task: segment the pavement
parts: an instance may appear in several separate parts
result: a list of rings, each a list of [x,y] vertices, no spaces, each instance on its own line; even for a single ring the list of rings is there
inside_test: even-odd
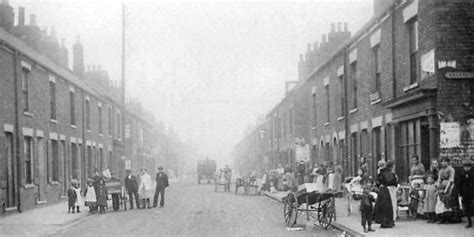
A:
[[[188,181],[178,181],[170,182],[170,187],[166,189],[166,200],[164,208],[139,209],[114,211],[109,210],[104,214],[90,214],[85,210],[78,214],[67,214],[67,202],[44,206],[36,209],[8,215],[0,217],[0,236],[259,236],[334,237],[339,236],[337,232],[317,229],[309,231],[304,223],[288,229],[283,221],[282,204],[260,195],[245,195],[232,192],[215,191],[213,184],[198,185],[194,179]]]
[[[433,237],[437,236],[444,237],[474,237],[474,228],[465,228],[466,222],[455,224],[430,224],[421,219],[414,220],[408,217],[404,216],[400,212],[400,219],[395,223],[395,227],[390,229],[381,229],[378,224],[373,224],[373,228],[375,232],[364,233],[360,221],[359,202],[353,200],[349,202],[352,207],[352,212],[348,216],[347,199],[343,198],[335,198],[336,214],[336,220],[332,222],[333,228],[346,232],[350,236],[388,236],[411,236],[415,237],[422,236],[428,236]],[[263,192],[264,195],[276,201],[282,202],[282,198],[286,196],[287,192],[281,192],[275,193]]]
[[[80,213],[67,213],[67,200],[53,204],[42,206],[31,210],[27,210],[20,213],[13,213],[0,217],[0,236],[43,236],[51,234],[61,229],[78,222],[91,215],[83,206]]]

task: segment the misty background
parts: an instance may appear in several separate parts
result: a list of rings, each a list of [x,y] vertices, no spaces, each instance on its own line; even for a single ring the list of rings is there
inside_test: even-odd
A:
[[[218,160],[218,165],[232,164],[230,155],[234,145],[242,138],[249,125],[254,124],[259,116],[265,116],[283,97],[285,92],[284,81],[297,80],[297,69],[298,55],[305,52],[307,43],[321,42],[321,34],[329,33],[331,22],[348,22],[352,35],[372,16],[372,0],[320,0],[288,3],[252,2],[233,3],[229,2],[173,2],[125,1],[126,11],[126,96],[139,99],[145,108],[153,112],[158,121],[162,121],[166,128],[175,132],[183,142],[191,143],[203,155]],[[69,51],[70,63],[72,62],[72,46],[78,34],[84,47],[85,65],[100,65],[102,69],[107,70],[111,79],[119,82],[121,73],[121,55],[122,3],[118,1],[23,1],[10,0],[17,16],[19,6],[26,7],[26,21],[29,25],[29,14],[37,14],[37,24],[42,28],[48,27],[48,34],[53,26],[59,39],[64,38]]]

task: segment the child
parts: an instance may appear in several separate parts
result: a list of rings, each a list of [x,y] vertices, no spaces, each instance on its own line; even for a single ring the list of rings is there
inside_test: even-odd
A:
[[[96,200],[97,198],[97,204],[100,209],[99,213],[101,214],[105,213],[105,208],[107,205],[107,196],[108,194],[104,179],[100,179],[98,184],[97,187]]]
[[[360,201],[361,222],[364,232],[366,233],[370,231],[372,232],[376,230],[371,228],[372,221],[373,217],[373,203],[375,202],[375,198],[369,193],[372,191],[370,187],[367,186],[363,188],[363,190]],[[366,229],[366,225],[367,223],[367,227]]]
[[[418,211],[417,213],[418,206],[420,199],[419,192],[418,192],[420,188],[420,183],[413,183],[413,187],[410,192],[409,197],[410,195],[410,202],[409,207],[410,211],[412,214],[414,219],[418,218],[417,217]]]
[[[93,180],[89,179],[88,179],[87,183],[88,185],[86,190],[84,194],[85,196],[85,205],[89,207],[89,212],[93,212],[94,208],[96,204],[96,195],[95,190],[93,186]]]
[[[74,185],[75,184],[71,183],[71,187],[67,190],[68,202],[68,213],[75,213],[75,204],[77,199],[77,195],[74,189]]]
[[[82,199],[80,186],[78,181],[76,180],[72,180],[72,185],[73,183],[74,190],[76,194],[76,201],[73,208],[73,210],[75,206],[77,209],[77,213],[80,213],[80,206],[82,206]]]
[[[434,182],[434,177],[430,175],[427,178],[427,183],[424,187],[425,192],[424,203],[424,214],[425,212],[428,220],[428,223],[435,223],[435,216],[436,196],[436,188]]]

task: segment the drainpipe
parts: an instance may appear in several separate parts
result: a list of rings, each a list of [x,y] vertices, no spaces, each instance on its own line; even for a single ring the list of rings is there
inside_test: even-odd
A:
[[[18,85],[19,81],[18,76],[18,66],[19,58],[18,53],[19,52],[15,51],[14,56],[14,82],[15,80],[14,86],[15,94],[14,92],[15,102],[15,130],[16,144],[15,148],[16,167],[17,171],[16,173],[17,181],[16,179],[17,185],[17,208],[18,212],[22,212],[21,203],[21,167],[20,144],[20,131],[19,133],[20,128],[19,121],[19,98],[18,91],[19,87]]]
[[[344,73],[343,77],[344,95],[344,114],[345,120],[344,118],[345,134],[345,141],[343,149],[344,149],[345,157],[342,159],[347,161],[345,163],[346,165],[348,169],[343,172],[345,177],[347,177],[352,166],[351,162],[349,158],[349,146],[350,138],[349,140],[350,134],[349,126],[348,99],[348,74],[349,74],[348,53],[349,48],[344,48],[343,51],[344,51],[343,62],[344,70],[343,68]]]

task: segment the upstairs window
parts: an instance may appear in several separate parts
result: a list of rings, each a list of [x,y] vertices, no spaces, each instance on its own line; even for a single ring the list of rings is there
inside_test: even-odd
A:
[[[353,109],[357,108],[358,104],[357,98],[358,98],[357,78],[357,63],[355,60],[354,62],[350,64],[350,71],[352,82],[352,95],[353,103],[352,105]]]
[[[329,84],[325,86],[325,94],[326,98],[327,118],[327,122],[330,122],[330,97],[329,88]]]
[[[75,110],[75,95],[74,91],[70,91],[69,95],[70,99],[70,119],[71,125],[76,125]]]
[[[49,81],[50,95],[50,117],[52,120],[56,120],[57,119],[56,108],[56,83],[53,81]]]
[[[416,18],[415,16],[415,18],[411,20],[407,23],[408,25],[409,37],[410,69],[410,84],[414,84],[417,80],[418,62],[417,64],[418,48],[418,22]]]
[[[86,129],[89,130],[91,129],[90,122],[90,102],[87,98],[85,102],[86,116]]]
[[[98,106],[98,120],[99,134],[100,134],[104,133],[101,131],[103,131],[102,124],[102,107],[100,106]]]
[[[344,93],[344,76],[342,75],[340,76],[339,77],[339,82],[340,98],[339,97],[340,103],[340,117],[344,117],[345,104],[344,102],[345,98]]]
[[[380,91],[381,81],[381,74],[380,55],[380,46],[378,45],[374,47],[373,47],[372,51],[373,61],[374,79],[374,84],[373,82],[374,88],[374,92],[376,92]]]
[[[29,105],[29,70],[25,68],[22,68],[21,75],[22,86],[23,104],[23,110],[26,112],[30,110]]]

